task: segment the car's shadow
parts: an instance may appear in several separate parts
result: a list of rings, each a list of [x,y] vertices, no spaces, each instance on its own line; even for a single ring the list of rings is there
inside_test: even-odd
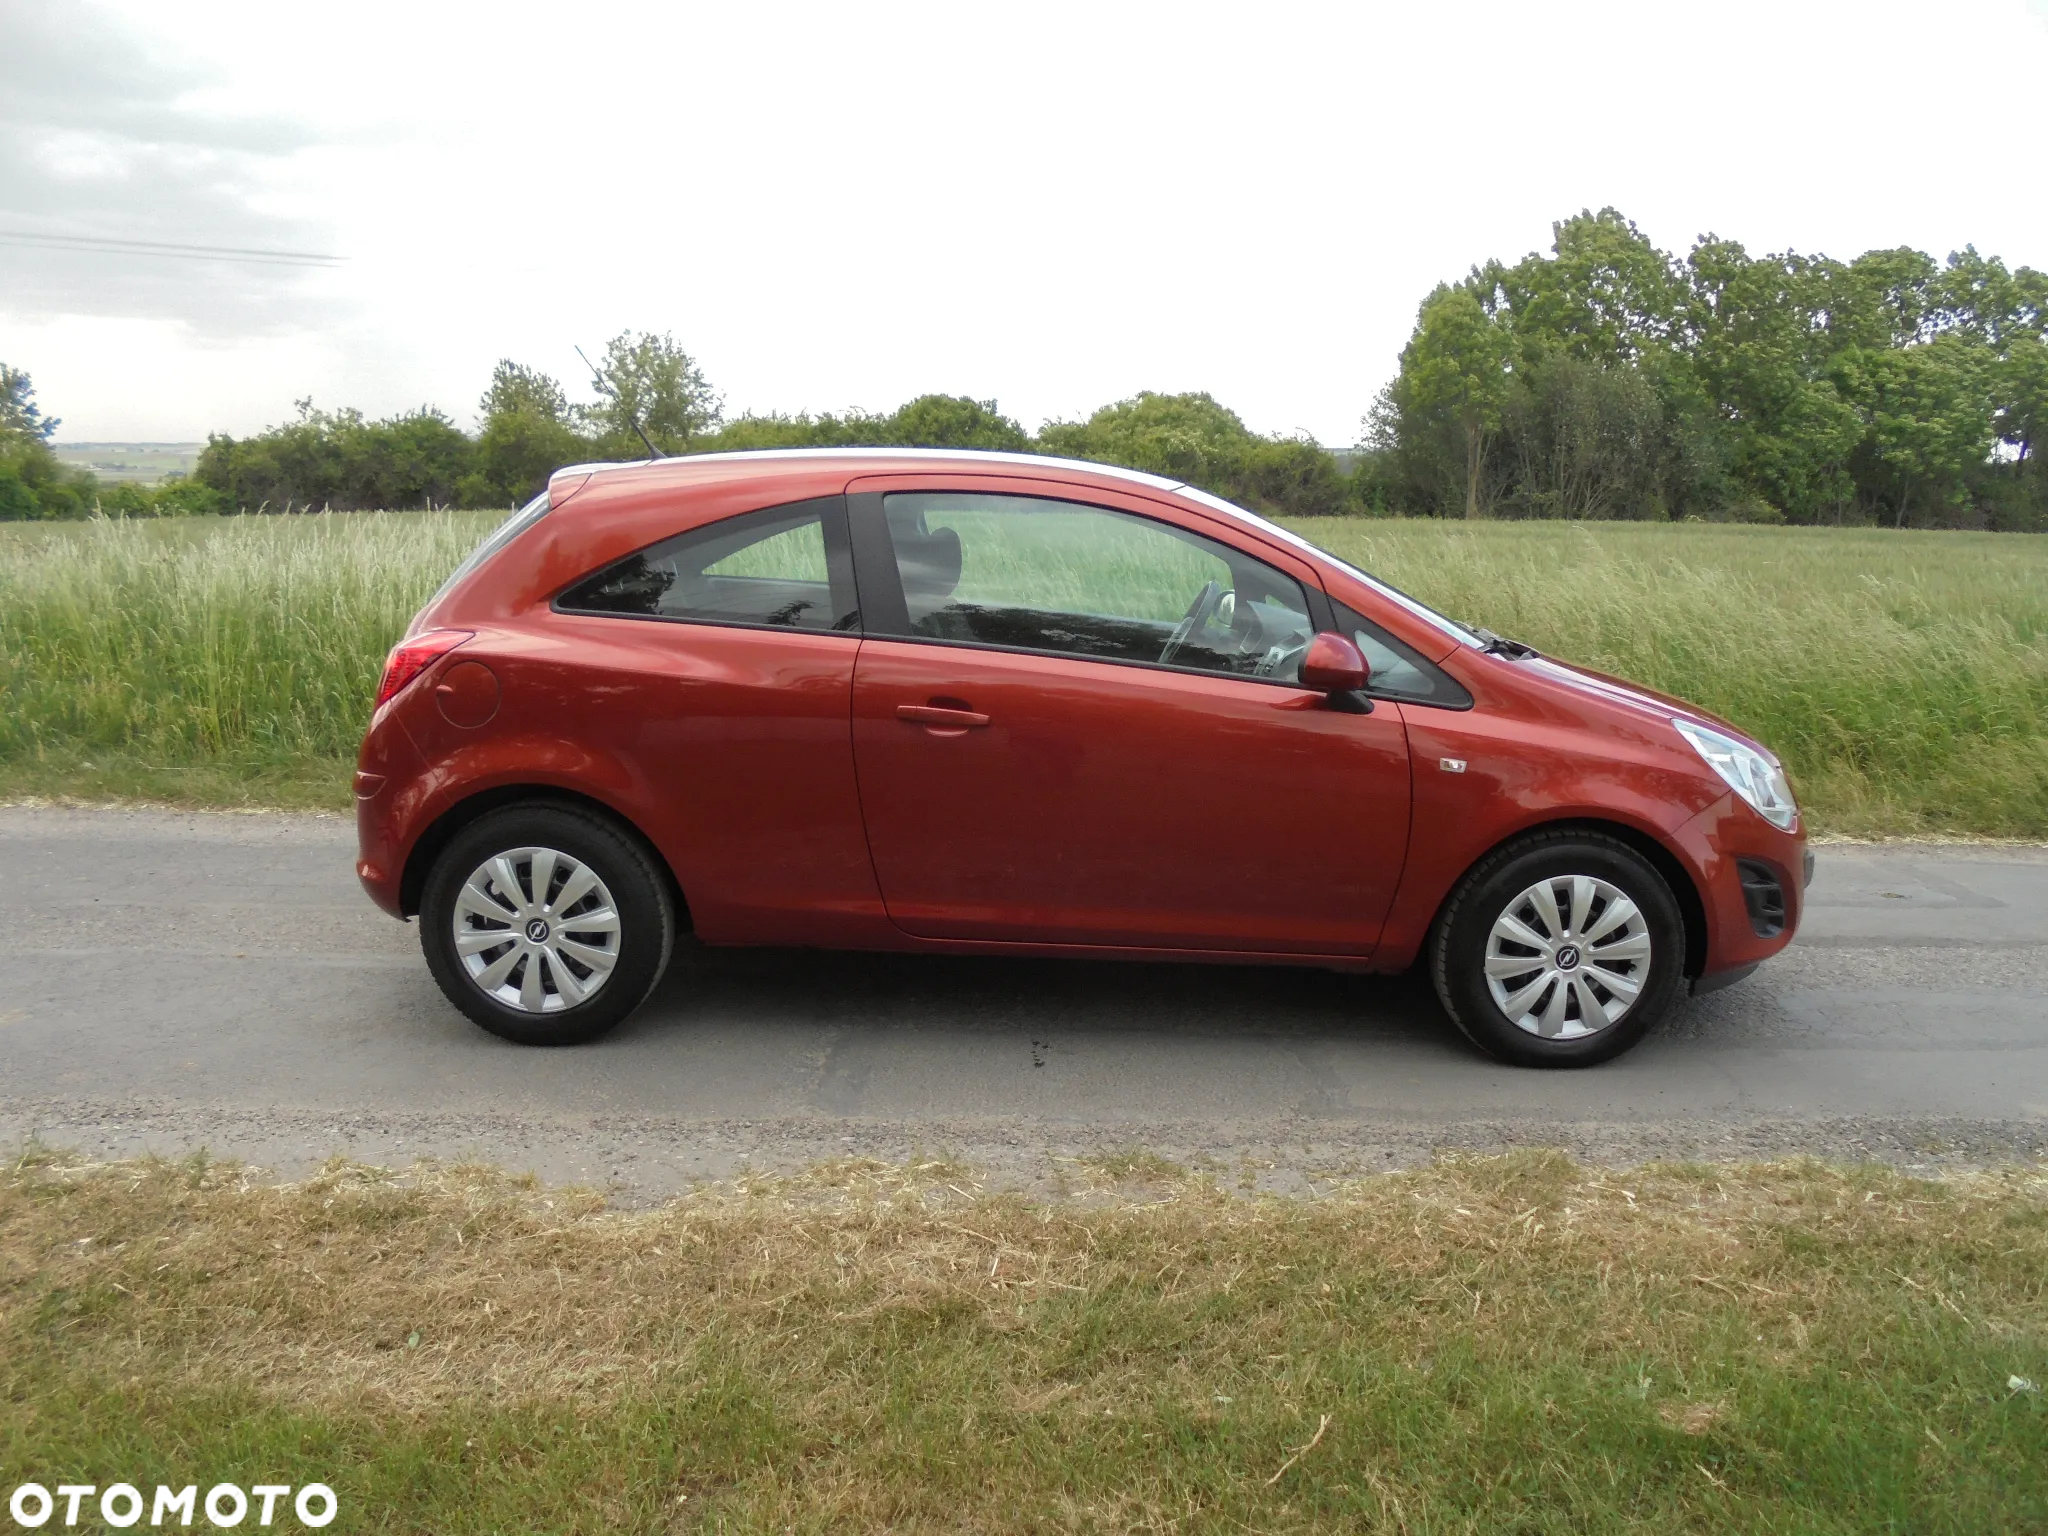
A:
[[[645,1008],[620,1032],[639,1034],[710,1021],[818,1024],[960,1034],[1058,1028],[1082,1032],[1238,1036],[1381,1038],[1388,1041],[1464,1043],[1441,1013],[1431,988],[1418,970],[1399,977],[1357,976],[1310,968],[861,953],[787,949],[714,949],[689,946]]]

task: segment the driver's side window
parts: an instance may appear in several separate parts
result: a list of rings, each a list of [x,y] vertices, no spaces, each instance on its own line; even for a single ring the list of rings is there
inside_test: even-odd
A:
[[[1301,654],[1314,630],[1301,588],[1292,578],[1221,543],[1152,519],[1084,504],[1013,496],[920,492],[887,495],[883,505],[914,637],[1218,672],[1285,682],[1298,679]]]

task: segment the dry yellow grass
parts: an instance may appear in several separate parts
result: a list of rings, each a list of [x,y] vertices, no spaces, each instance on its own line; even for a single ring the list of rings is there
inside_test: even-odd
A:
[[[1237,1530],[2015,1529],[2048,1516],[2048,1414],[2021,1381],[2048,1380],[2048,1178],[2022,1170],[1929,1181],[1809,1165],[1598,1172],[1553,1155],[1467,1160],[1368,1180],[1316,1201],[1251,1200],[1130,1152],[1094,1162],[1074,1197],[1046,1203],[985,1191],[963,1168],[852,1163],[710,1191],[642,1212],[468,1168],[393,1175],[338,1166],[300,1184],[266,1185],[233,1169],[27,1160],[0,1183],[0,1450],[8,1466],[107,1481],[124,1453],[212,1475],[238,1457],[266,1477],[331,1482],[364,1523],[387,1529]]]

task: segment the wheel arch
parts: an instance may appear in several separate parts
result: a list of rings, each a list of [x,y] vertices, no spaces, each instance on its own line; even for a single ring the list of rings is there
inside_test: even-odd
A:
[[[1576,832],[1599,835],[1621,843],[1645,859],[1662,878],[1679,906],[1685,930],[1684,977],[1696,980],[1704,971],[1709,945],[1708,920],[1703,896],[1693,876],[1674,852],[1654,836],[1626,823],[1599,818],[1579,817],[1542,822],[1518,829],[1478,853],[1446,888],[1431,919],[1420,954],[1428,954],[1444,915],[1475,870],[1505,849],[1534,837]]]
[[[686,896],[672,866],[655,843],[631,819],[599,799],[548,784],[506,784],[479,791],[450,805],[421,833],[408,853],[399,888],[402,914],[408,918],[418,914],[427,877],[440,853],[463,829],[493,811],[517,804],[551,804],[569,807],[601,820],[638,844],[667,881],[675,905],[678,934],[691,932],[693,927]]]

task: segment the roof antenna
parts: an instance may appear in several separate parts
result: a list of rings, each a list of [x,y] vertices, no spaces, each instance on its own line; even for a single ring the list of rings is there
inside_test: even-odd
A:
[[[635,414],[629,411],[628,420],[648,451],[651,460],[658,460],[666,457],[651,441],[640,424]],[[600,394],[608,393],[600,373],[578,344],[572,344],[580,357],[592,372],[594,385]]]

